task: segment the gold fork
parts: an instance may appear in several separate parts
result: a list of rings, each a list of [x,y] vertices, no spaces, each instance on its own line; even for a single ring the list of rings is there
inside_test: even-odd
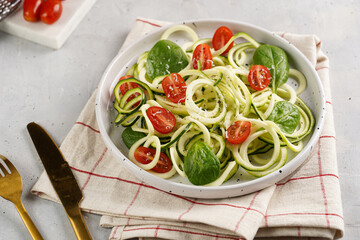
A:
[[[27,212],[23,205],[21,200],[22,188],[22,181],[20,176],[18,172],[12,163],[5,157],[0,154],[0,157],[5,163],[11,172],[9,173],[0,161],[0,169],[5,176],[3,178],[0,174],[0,196],[7,200],[11,201],[16,207],[32,238],[36,240],[41,240],[43,239]]]

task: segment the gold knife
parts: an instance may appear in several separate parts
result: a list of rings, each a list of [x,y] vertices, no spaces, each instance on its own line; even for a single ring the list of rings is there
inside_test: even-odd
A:
[[[33,122],[27,125],[27,128],[30,135],[46,171],[51,183],[59,198],[64,208],[71,223],[77,238],[83,240],[92,239],[81,213],[79,206],[80,201],[83,199],[83,195],[69,166],[55,142],[41,126]]]

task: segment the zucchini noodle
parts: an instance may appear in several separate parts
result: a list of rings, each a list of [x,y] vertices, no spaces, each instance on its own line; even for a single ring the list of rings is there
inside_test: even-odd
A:
[[[186,84],[186,98],[184,103],[174,103],[164,93],[162,82],[165,76],[158,76],[151,80],[148,75],[146,65],[149,52],[144,52],[133,66],[128,70],[127,74],[135,76],[129,80],[119,81],[114,90],[114,108],[119,112],[114,123],[145,134],[143,138],[137,140],[129,149],[129,159],[135,164],[145,170],[161,178],[169,178],[177,174],[186,179],[184,160],[193,144],[200,141],[210,146],[219,161],[221,170],[218,178],[205,186],[220,186],[238,172],[239,167],[249,174],[255,177],[262,177],[281,168],[288,160],[289,151],[297,153],[303,149],[305,138],[311,133],[315,121],[311,111],[299,96],[306,88],[306,78],[301,72],[295,69],[289,69],[289,76],[297,82],[297,89],[285,83],[278,87],[275,93],[270,86],[256,92],[249,85],[248,76],[252,63],[251,59],[254,51],[262,45],[246,33],[236,33],[224,46],[217,50],[211,47],[212,38],[199,39],[197,33],[191,28],[185,25],[179,25],[168,28],[161,36],[161,40],[166,40],[176,32],[191,38],[181,47],[190,63],[178,73],[184,80]],[[169,133],[165,134],[157,132],[148,116],[146,111],[153,106],[165,108],[175,116],[176,122],[174,129]],[[271,116],[281,102],[286,102],[292,105],[294,109],[298,111],[299,120],[293,131],[289,132],[284,130],[275,120],[270,120]],[[209,44],[212,57],[212,67],[206,70],[194,69],[192,65],[192,61],[194,50],[200,44]],[[227,129],[236,121],[250,122],[251,126],[250,132],[246,139],[241,144],[232,144],[227,141],[228,133]],[[156,153],[149,163],[144,164],[139,162],[134,156],[135,152],[140,146],[156,149]],[[165,153],[173,165],[167,173],[159,173],[151,170],[159,163],[160,153]],[[119,86],[126,81],[136,83],[141,87],[133,88],[122,94]],[[224,54],[231,42],[235,42],[228,53]]]

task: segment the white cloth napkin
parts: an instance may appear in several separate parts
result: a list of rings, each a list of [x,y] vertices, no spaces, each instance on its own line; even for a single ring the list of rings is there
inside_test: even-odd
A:
[[[325,126],[317,145],[308,160],[295,173],[278,183],[258,192],[239,197],[224,199],[197,199],[179,196],[157,189],[139,180],[125,171],[119,162],[112,157],[111,153],[104,144],[99,133],[95,117],[95,92],[88,102],[61,146],[61,150],[68,161],[84,194],[84,199],[81,204],[82,210],[103,215],[100,226],[113,228],[109,239],[125,239],[134,237],[176,239],[250,239],[266,237],[268,239],[282,237],[294,238],[331,239],[343,237],[344,225],[336,157],[336,145],[329,80],[329,63],[321,48],[321,42],[316,36],[279,33],[285,38],[301,50],[314,66],[324,86],[326,95],[326,119]],[[167,24],[159,21],[138,18],[124,43],[124,47],[147,32]],[[32,191],[39,196],[54,201],[59,201],[44,171]]]

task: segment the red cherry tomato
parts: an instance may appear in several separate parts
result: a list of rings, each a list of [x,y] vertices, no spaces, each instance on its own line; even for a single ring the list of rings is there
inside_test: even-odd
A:
[[[271,75],[270,72],[267,67],[266,67],[262,65],[253,65],[250,70],[248,77],[248,81],[251,87],[252,88],[257,91],[265,89],[269,84],[271,79]]]
[[[136,149],[134,155],[135,159],[139,162],[143,164],[147,164],[151,162],[154,158],[156,153],[156,150],[151,148],[143,147],[141,146]],[[151,169],[153,171],[159,173],[165,173],[171,170],[172,166],[172,162],[171,161],[167,155],[161,152],[159,160],[155,166],[155,167]]]
[[[23,16],[26,21],[33,22],[40,20],[40,11],[43,0],[26,0],[24,1],[23,10]]]
[[[162,82],[162,87],[166,96],[168,97],[168,99],[174,103],[183,103],[185,102],[186,94],[186,89],[187,87],[185,82],[181,76],[177,73],[173,73],[169,76],[165,77]]]
[[[40,14],[41,21],[47,24],[52,24],[56,22],[60,17],[62,13],[62,4],[60,0],[46,0],[46,1],[42,3],[41,7]]]
[[[205,44],[199,44],[195,49],[193,53],[192,62],[193,67],[194,69],[198,69],[198,61],[200,61],[201,66],[201,70],[210,69],[212,66],[213,60],[212,62],[212,57],[211,53],[210,48],[207,44],[203,43]]]
[[[212,44],[214,49],[217,50],[221,49],[222,47],[226,45],[226,43],[230,40],[233,35],[232,31],[227,27],[226,26],[222,26],[218,28],[215,33],[212,40]],[[232,42],[229,46],[223,53],[224,54],[228,53],[228,52],[233,46],[234,42]]]
[[[146,112],[148,117],[152,124],[155,130],[161,133],[168,133],[172,131],[176,123],[176,119],[174,115],[169,111],[161,107],[153,106],[148,108]]]
[[[123,95],[129,90],[134,88],[138,88],[140,87],[137,83],[133,82],[127,82],[122,84],[121,83],[120,88],[121,94]],[[140,95],[140,93],[135,93],[131,95],[126,101],[127,102]],[[126,75],[122,77],[118,80],[125,80],[123,79],[133,78],[133,76],[131,75]],[[132,106],[134,107],[138,106],[139,103],[140,105],[140,101],[136,103]]]
[[[226,134],[226,138],[229,143],[235,144],[239,144],[245,141],[249,135],[250,133],[251,127],[251,123],[247,121],[236,121],[227,129]]]
[[[137,83],[133,82],[127,82],[120,85],[120,90],[122,95],[123,95],[129,90],[134,88],[138,88],[140,86]],[[128,75],[121,77],[118,81],[130,78],[134,78],[133,77],[132,75]]]

